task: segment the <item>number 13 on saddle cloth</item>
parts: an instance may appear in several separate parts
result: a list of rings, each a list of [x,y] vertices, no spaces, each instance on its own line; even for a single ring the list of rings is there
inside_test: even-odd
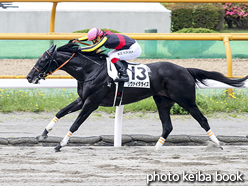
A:
[[[132,64],[127,62],[128,66],[127,67],[127,73],[129,77],[129,82],[125,82],[124,85],[124,87],[143,88],[150,88],[150,84],[149,73],[151,73],[151,72],[150,68],[146,65],[142,64]],[[114,81],[118,74],[118,73],[113,63],[110,62],[109,58],[107,58],[107,68],[108,74]]]

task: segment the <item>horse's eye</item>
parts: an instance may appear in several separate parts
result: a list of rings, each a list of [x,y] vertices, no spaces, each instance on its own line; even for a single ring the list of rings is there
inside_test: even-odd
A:
[[[43,58],[41,58],[40,61],[40,63],[45,63],[46,60]]]
[[[41,63],[45,63],[48,59],[48,57],[46,56],[42,56],[40,60]]]

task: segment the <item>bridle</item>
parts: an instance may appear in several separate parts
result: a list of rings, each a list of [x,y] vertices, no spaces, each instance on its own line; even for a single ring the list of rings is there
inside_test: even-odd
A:
[[[49,65],[46,71],[42,72],[44,73],[39,73],[38,76],[40,79],[45,79],[46,76],[47,78],[47,76],[52,74],[63,67],[66,64],[71,60],[76,53],[73,53],[71,57],[61,65],[59,66],[56,60],[53,58],[54,54],[52,56],[48,51],[47,49],[46,52],[49,56],[49,60],[48,58],[49,61],[43,68],[39,70],[38,68],[34,66],[33,68],[38,72],[39,72],[44,69],[47,65],[48,63]],[[48,73],[47,71],[48,71],[49,67],[50,67],[52,62],[56,63],[57,68],[53,71]],[[75,42],[77,42],[81,44],[91,46],[90,44],[85,43],[78,41],[75,40]]]
[[[57,68],[53,71],[47,74],[47,76],[52,74],[63,67],[65,65],[71,60],[76,53],[73,53],[70,58]],[[50,54],[49,54],[53,61],[56,62],[56,63],[58,67],[58,64],[56,60],[54,59],[53,58]]]
[[[73,58],[76,53],[73,53],[69,59],[59,66],[57,62],[54,58],[54,56],[56,56],[56,52],[57,52],[56,50],[54,51],[55,53],[51,54],[50,54],[47,49],[45,52],[47,53],[49,57],[48,61],[44,66],[42,69],[38,69],[38,68],[34,66],[33,68],[39,73],[38,76],[39,79],[45,79],[46,76],[47,78],[47,76],[52,74],[63,67],[65,65]],[[96,77],[93,77],[86,81],[90,81],[94,79],[99,75],[102,69],[102,66],[102,65],[88,57],[80,53],[78,54],[80,54],[87,59],[96,64],[100,66],[101,66],[101,68],[98,69],[100,69],[96,76]],[[54,70],[50,72],[48,72],[50,67],[52,63],[53,62],[55,63],[57,68]],[[75,41],[77,42],[85,45],[89,45],[90,46],[89,44],[80,42],[81,41]],[[47,67],[47,68],[43,73],[39,72],[41,71],[45,68]]]
[[[63,67],[65,65],[71,60],[76,53],[73,53],[70,58],[61,65],[59,66],[57,62],[54,58],[53,55],[51,55],[47,50],[46,52],[49,56],[49,58],[47,63],[46,65],[45,64],[43,68],[39,70],[38,68],[34,66],[33,68],[34,68],[38,73],[39,71],[38,77],[41,79],[45,79],[46,76],[47,78],[47,76],[52,74]],[[50,72],[48,72],[49,69],[52,63],[53,62],[55,63],[57,67],[54,71]],[[46,67],[47,66],[48,66],[46,70],[42,73],[40,73],[40,70],[41,71]]]

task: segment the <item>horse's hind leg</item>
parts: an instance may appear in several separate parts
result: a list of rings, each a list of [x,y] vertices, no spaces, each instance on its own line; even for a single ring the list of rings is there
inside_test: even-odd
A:
[[[44,131],[40,137],[39,138],[40,141],[45,139],[49,136],[47,134],[52,130],[54,126],[57,122],[59,119],[68,114],[79,110],[82,108],[83,102],[80,97],[78,98],[73,102],[59,111],[56,115],[46,127]]]
[[[219,141],[214,134],[211,129],[206,118],[201,112],[197,106],[198,105],[194,104],[190,106],[184,106],[185,109],[191,114],[194,119],[196,119],[201,126],[207,133],[210,139],[216,144],[217,144],[218,147],[222,148]]]
[[[210,139],[215,143],[221,148],[219,140],[216,137],[212,131],[205,116],[202,114],[195,102],[195,96],[191,96],[196,94],[189,94],[185,93],[187,94],[182,94],[184,95],[179,98],[181,99],[176,101],[180,106],[184,108],[191,114],[194,119],[196,119],[201,126],[207,133]]]
[[[153,97],[157,106],[159,114],[160,119],[162,123],[162,127],[163,129],[162,134],[157,143],[154,149],[155,150],[159,150],[162,146],[164,144],[165,140],[168,136],[172,130],[173,129],[170,116],[170,110],[173,105],[174,105],[174,101],[166,97],[160,96],[155,96]]]

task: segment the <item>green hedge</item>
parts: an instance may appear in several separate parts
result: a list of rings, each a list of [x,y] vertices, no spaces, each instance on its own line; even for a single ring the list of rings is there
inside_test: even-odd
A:
[[[175,32],[176,33],[217,33],[219,32],[210,29],[204,28],[184,28]]]
[[[171,3],[167,4],[164,4],[164,6],[172,11],[171,16],[171,28],[172,32],[174,32],[184,28],[205,28],[215,30],[221,30],[223,26],[224,20],[224,10],[221,5],[222,4],[214,3]]]

